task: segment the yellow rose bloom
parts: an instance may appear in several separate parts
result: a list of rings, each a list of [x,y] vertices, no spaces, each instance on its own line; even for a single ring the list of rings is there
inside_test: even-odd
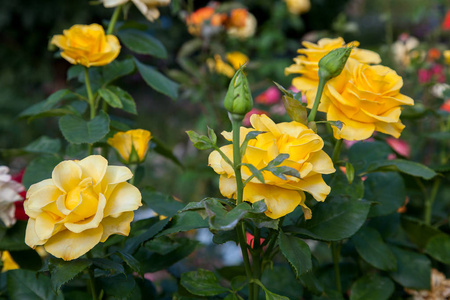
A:
[[[141,13],[150,21],[152,22],[159,18],[160,14],[157,7],[164,6],[168,6],[171,1],[169,0],[131,0]],[[114,7],[125,4],[130,1],[130,0],[102,0],[104,6],[108,8]]]
[[[134,211],[141,205],[141,193],[137,188],[126,182],[134,174],[125,166],[108,166],[108,161],[101,156],[92,155],[80,161],[67,160],[60,163],[55,167],[52,173],[52,178],[44,180],[31,186],[27,192],[24,208],[29,218],[26,230],[25,243],[32,248],[43,245],[46,251],[55,256],[67,260],[73,260],[85,254],[100,242],[105,242],[111,234],[129,235],[130,224],[134,216]]]
[[[244,54],[238,51],[234,51],[226,54],[227,61],[232,65],[235,70],[237,70],[243,65],[247,62],[249,61],[249,57]]]
[[[305,13],[306,13],[310,10],[311,6],[310,0],[285,0],[288,10],[291,14],[299,15]]]
[[[445,63],[450,65],[450,50],[445,50],[444,49],[443,54],[445,60]]]
[[[306,91],[312,89],[317,89],[318,85],[318,72],[319,68],[318,64],[321,58],[328,54],[331,50],[346,46],[347,46],[342,38],[340,37],[335,39],[323,38],[316,44],[306,41],[302,42],[302,46],[306,47],[297,51],[300,55],[294,59],[294,64],[285,69],[285,75],[294,74],[301,74],[301,76],[297,77],[292,80],[292,85],[301,91]],[[380,56],[376,53],[372,51],[357,48],[353,48],[350,57],[362,63],[371,64],[377,64],[381,62]],[[359,42],[352,42],[355,47],[359,46]]]
[[[110,63],[118,56],[121,48],[120,44],[116,36],[112,35],[105,35],[103,27],[97,24],[93,24],[89,25],[74,25],[69,29],[63,31],[63,35],[54,35],[51,42],[62,50],[61,55],[63,58],[72,64],[80,64],[87,67],[96,66],[102,66]]]
[[[136,129],[123,132],[117,132],[113,137],[108,139],[107,143],[114,148],[123,160],[124,162],[129,163],[139,163],[144,161],[149,147],[149,142],[152,138],[151,132],[146,130],[140,129]],[[132,157],[133,147],[138,157]]]
[[[8,251],[0,251],[0,255],[3,266],[1,270],[1,272],[5,272],[11,270],[18,269],[20,268],[18,264],[16,263]]]
[[[335,172],[331,158],[322,150],[324,143],[320,136],[304,125],[295,121],[276,124],[268,116],[253,114],[250,119],[253,128],[240,127],[241,144],[248,132],[256,130],[265,132],[250,140],[241,163],[251,164],[258,169],[266,167],[268,163],[282,153],[290,154],[288,158],[279,166],[287,166],[295,169],[299,172],[301,179],[289,176],[284,180],[266,171],[262,171],[265,181],[264,185],[256,177],[246,184],[243,195],[243,200],[253,203],[264,199],[267,206],[266,216],[274,219],[279,218],[293,211],[299,204],[302,208],[306,219],[311,219],[311,211],[305,204],[305,192],[309,193],[318,201],[324,201],[330,191],[330,187],[323,181],[322,174],[329,174]],[[223,196],[230,198],[236,198],[236,181],[232,167],[226,163],[217,151],[213,151],[209,157],[209,164],[220,177],[219,187]],[[231,161],[233,156],[232,144],[220,148]],[[242,180],[248,179],[252,174],[247,167],[242,167]],[[232,132],[223,132],[222,135],[228,140],[232,141]]]
[[[413,105],[415,101],[399,92],[403,82],[402,78],[393,70],[384,66],[362,64],[350,58],[341,74],[327,82],[318,110],[327,113],[327,120],[340,121],[344,124],[341,130],[333,126],[334,137],[338,139],[353,140],[361,140],[369,138],[375,130],[398,138],[404,127],[399,118],[401,113],[401,105]],[[312,107],[316,91],[308,91],[307,95],[308,107]]]

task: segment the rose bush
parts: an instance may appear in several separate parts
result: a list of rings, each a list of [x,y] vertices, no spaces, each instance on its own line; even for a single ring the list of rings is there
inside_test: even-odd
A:
[[[346,46],[344,41],[341,37],[333,39],[327,38],[320,39],[316,44],[306,41],[302,42],[302,46],[306,47],[297,51],[300,55],[294,59],[294,64],[285,69],[285,75],[294,74],[301,74],[301,76],[297,77],[292,80],[292,85],[300,91],[305,91],[318,88],[318,72],[319,68],[318,64],[321,58],[328,54],[331,50]],[[354,48],[349,56],[359,62],[369,64],[376,64],[381,62],[380,56],[375,52],[363,49]],[[356,48],[360,43],[355,41],[353,44]]]
[[[329,81],[325,87],[320,105],[319,110],[327,113],[327,121],[340,121],[344,124],[341,129],[333,125],[333,131],[335,138],[349,140],[361,140],[369,138],[375,130],[398,138],[404,127],[399,118],[402,110],[401,105],[413,105],[414,101],[409,97],[399,93],[404,81],[395,71],[387,67],[379,65],[372,66],[360,63],[350,57],[343,72],[338,76]],[[308,91],[307,95],[308,107],[312,107],[315,96],[315,91]]]
[[[87,67],[96,66],[102,66],[108,64],[118,56],[121,48],[120,44],[116,36],[112,35],[105,35],[103,27],[97,24],[93,24],[89,25],[74,25],[69,29],[63,31],[63,35],[56,35],[52,38],[51,43],[62,49],[61,56],[72,64],[80,64]]]
[[[124,163],[138,163],[144,161],[149,147],[149,142],[152,138],[151,132],[146,130],[140,129],[135,129],[124,132],[120,132],[116,133],[113,137],[108,139],[108,144],[114,148]]]
[[[108,161],[100,156],[92,155],[80,161],[63,161],[54,168],[51,179],[44,180],[31,186],[27,192],[27,198],[24,204],[25,210],[30,218],[27,225],[25,241],[27,245],[33,248],[40,245],[44,245],[46,251],[57,257],[67,260],[76,259],[90,250],[98,243],[106,241],[111,234],[129,235],[130,223],[133,219],[135,210],[141,205],[141,195],[138,189],[125,181],[133,176],[130,170],[123,166],[108,166]]]
[[[288,158],[280,166],[287,166],[295,169],[299,172],[301,179],[288,175],[286,181],[267,171],[262,172],[265,180],[265,184],[254,178],[245,185],[243,200],[253,203],[264,199],[267,206],[266,215],[274,219],[281,217],[293,211],[299,204],[302,208],[306,219],[311,219],[311,212],[305,203],[305,192],[309,193],[318,201],[323,201],[330,192],[330,187],[323,181],[322,174],[329,174],[335,172],[331,159],[322,149],[324,144],[322,138],[304,125],[295,121],[276,124],[266,115],[252,115],[250,120],[253,128],[240,127],[241,144],[247,133],[256,130],[265,132],[250,140],[241,163],[251,164],[258,169],[264,168],[272,160],[282,153],[290,154]],[[209,157],[209,164],[220,177],[220,190],[223,196],[231,198],[236,197],[236,182],[233,169],[221,156],[218,151],[213,151]],[[220,148],[231,161],[232,159],[232,145],[227,145]],[[243,167],[242,180],[248,179],[252,174],[247,167]],[[232,142],[232,132],[222,132],[223,136],[228,140]]]

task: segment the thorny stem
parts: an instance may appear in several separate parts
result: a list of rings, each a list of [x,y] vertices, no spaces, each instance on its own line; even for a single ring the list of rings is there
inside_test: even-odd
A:
[[[89,272],[89,279],[91,291],[92,297],[93,300],[97,300],[98,299],[96,291],[95,280],[94,271],[93,267],[89,267],[88,274]],[[87,257],[90,259],[94,258],[93,257],[91,253],[92,252],[87,252]]]
[[[337,243],[339,242],[331,242],[331,248],[333,261],[334,269],[336,284],[337,289],[339,293],[342,293],[342,290],[340,276],[339,264],[340,254],[340,245]]]
[[[86,66],[84,70],[85,78],[85,83],[88,96],[88,101],[90,108],[90,119],[92,120],[95,116],[96,112],[95,107],[94,98],[91,87],[89,76],[89,68],[87,67]],[[89,155],[92,155],[93,151],[93,145],[91,144],[89,144]]]
[[[318,108],[325,84],[327,83],[326,79],[320,76],[319,77],[319,83],[318,88],[314,102],[313,107],[308,117],[308,122],[311,122],[315,120],[316,115]]]
[[[342,146],[343,142],[343,139],[338,139],[336,142],[333,152],[332,156],[332,160],[333,164],[336,164],[339,159]]]
[[[437,194],[441,182],[441,178],[436,178],[434,181],[430,195],[425,200],[425,205],[424,220],[425,224],[429,225],[431,224],[432,210],[433,204]]]
[[[108,27],[106,34],[109,35],[113,33],[115,25],[117,21],[121,11],[123,5],[120,5],[116,7],[114,11],[110,21]]]

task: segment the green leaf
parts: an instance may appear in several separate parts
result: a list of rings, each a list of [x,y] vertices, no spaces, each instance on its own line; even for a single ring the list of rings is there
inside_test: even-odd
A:
[[[338,241],[350,237],[357,232],[364,223],[368,214],[370,207],[370,203],[365,201],[348,199],[336,197],[326,199],[325,203],[319,203],[312,208],[312,219],[306,221],[303,220],[300,228],[289,226],[289,230],[320,240],[329,241]]]
[[[19,117],[28,117],[37,115],[50,110],[57,104],[62,100],[69,98],[73,98],[73,95],[71,91],[67,89],[63,89],[57,91],[51,95],[45,100],[36,104],[33,105],[25,110],[21,113],[20,112]]]
[[[43,300],[60,300],[64,299],[62,294],[57,295],[52,289],[50,280],[48,277],[41,275],[35,273],[37,272],[31,271],[18,269],[14,270],[8,271],[7,276],[7,281],[8,293],[9,299],[14,300],[42,299]]]
[[[208,228],[208,220],[202,218],[198,213],[194,212],[187,211],[187,212],[180,213],[174,216],[170,221],[169,226],[165,230],[158,234],[158,236],[166,235],[172,233],[188,231],[193,229],[204,228]]]
[[[77,78],[80,76],[84,76],[84,68],[86,68],[82,65],[73,65],[68,69],[67,74],[67,80],[71,80],[72,79]]]
[[[350,300],[387,300],[393,293],[395,287],[393,282],[389,278],[380,276],[376,274],[368,274],[359,279],[352,285],[351,289]]]
[[[142,192],[142,198],[145,204],[146,204],[153,210],[160,215],[166,216],[170,218],[174,215],[186,205],[181,202],[175,200],[172,196],[163,194],[149,189],[144,189]]]
[[[164,143],[157,138],[155,137],[152,138],[152,144],[153,142],[155,146],[153,149],[155,152],[170,160],[179,166],[183,168],[183,164],[182,163],[173,153],[171,149],[167,147]]]
[[[404,173],[413,176],[417,177],[421,177],[427,180],[431,179],[437,175],[435,171],[421,164],[416,162],[399,159],[393,160],[387,160],[375,162],[370,165],[367,170],[368,172],[389,171],[396,171]]]
[[[242,165],[247,167],[252,174],[262,183],[264,184],[265,182],[264,177],[261,171],[259,170],[254,166],[250,164],[244,164],[246,163],[242,164]]]
[[[446,234],[439,234],[430,238],[427,243],[425,249],[426,253],[428,254],[437,260],[445,264],[450,264],[450,236]]]
[[[115,275],[115,276],[99,278],[99,280],[102,290],[104,290],[108,296],[113,297],[117,299],[130,299],[133,292],[135,288],[136,284],[134,277],[131,273],[126,276],[122,275],[124,274]],[[104,298],[110,299],[110,297],[106,297]]]
[[[200,150],[204,150],[213,149],[215,145],[216,144],[207,137],[199,134],[194,131],[190,130],[192,131],[186,131],[190,139],[194,146],[195,147]]]
[[[140,264],[132,255],[124,251],[120,250],[119,249],[116,253],[117,255],[121,257],[130,268],[135,272],[136,272],[142,276],[140,277],[143,277],[143,273],[141,269]]]
[[[239,291],[247,285],[248,285],[248,280],[246,276],[237,276],[232,279],[230,284],[232,289],[235,291]]]
[[[190,293],[201,296],[213,296],[218,295],[222,293],[228,292],[229,290],[221,286],[216,276],[213,272],[206,270],[202,269],[198,269],[197,271],[186,272],[181,275],[181,283]]]
[[[111,275],[122,274],[126,275],[125,274],[125,270],[123,266],[121,264],[106,258],[93,258],[91,260],[94,266],[95,266],[100,269],[108,271]]]
[[[42,268],[42,260],[38,253],[34,250],[32,249],[28,249],[26,250],[14,251],[10,251],[10,253],[14,261],[19,265],[21,269],[27,269],[36,271]]]
[[[289,154],[283,153],[282,153],[268,163],[266,168],[272,168],[277,166],[283,163],[284,161],[285,160],[289,158]]]
[[[349,162],[354,166],[355,170],[355,174],[359,174],[364,171],[366,171],[367,167],[373,162],[384,160],[392,153],[392,149],[386,144],[382,142],[377,141],[373,142],[357,142],[350,148],[348,152]]]
[[[292,120],[306,125],[308,123],[307,118],[307,111],[305,106],[303,106],[301,102],[291,97],[285,95],[285,96],[282,97],[283,104],[286,110],[286,111],[291,119]]]
[[[430,238],[431,238],[442,233],[442,232],[435,228],[431,226],[427,225],[421,220],[416,219],[411,217],[402,216],[401,222],[402,226],[410,240],[417,245],[422,249],[425,248]]]
[[[44,155],[46,156],[41,156],[34,159],[29,163],[25,171],[22,182],[26,189],[27,189],[33,184],[41,181],[47,179],[51,178],[52,172],[54,168],[57,164],[61,162],[61,158],[56,156]]]
[[[102,139],[109,131],[109,117],[105,112],[101,111],[98,115],[90,121],[86,121],[80,117],[68,115],[62,117],[59,121],[59,125],[63,135],[70,143],[76,144],[87,143],[92,144]]]
[[[90,267],[92,263],[90,260],[84,259],[78,259],[69,261],[65,261],[61,259],[50,258],[49,263],[49,268],[51,275],[52,290],[58,291],[61,287],[61,286],[65,284],[74,278],[86,269]]]
[[[24,148],[25,151],[35,153],[42,153],[53,154],[58,153],[61,149],[61,141],[58,139],[53,139],[46,136],[41,136],[41,137],[29,144]]]
[[[367,175],[367,178],[364,182],[364,199],[375,202],[376,204],[372,206],[369,213],[369,217],[374,217],[387,215],[395,212],[404,204],[406,197],[406,190],[404,181],[401,175],[395,172],[381,172],[377,173],[372,173]]]
[[[162,236],[151,240],[146,243],[146,248],[153,252],[157,253],[158,254],[165,255],[175,250],[180,247],[180,243],[178,241],[171,238],[167,236]]]
[[[373,266],[379,269],[386,271],[395,271],[397,267],[397,262],[395,256],[383,240],[379,232],[372,228],[365,226],[358,231],[351,239],[356,248],[359,255],[367,262]]]
[[[141,234],[128,239],[123,250],[129,253],[134,253],[139,246],[144,242],[149,240],[155,236],[169,223],[170,219],[166,217],[166,219],[161,220],[154,224],[143,233]]]
[[[433,132],[435,133],[430,133],[425,136],[428,138],[440,140],[446,141],[450,140],[450,132]]]
[[[113,92],[110,90],[106,88],[102,88],[98,90],[98,92],[101,98],[103,98],[111,107],[116,108],[123,108],[123,105],[120,98]]]
[[[430,290],[431,274],[431,262],[426,256],[412,251],[406,250],[393,246],[390,247],[397,259],[398,264],[397,267],[397,271],[390,273],[390,276],[397,282],[401,285],[406,288],[421,290]]]
[[[120,30],[117,34],[120,39],[124,45],[134,52],[141,54],[146,54],[154,56],[158,58],[167,58],[167,52],[165,48],[161,42],[152,36],[140,30],[130,29],[126,29],[124,30]]]
[[[116,60],[115,60],[108,64],[102,67],[102,73],[104,84],[106,85],[110,83],[119,78],[132,73],[135,69],[135,66],[132,59],[130,58],[122,61]]]
[[[141,75],[146,83],[151,87],[162,94],[166,95],[175,100],[178,98],[178,84],[169,79],[159,72],[152,67],[143,64],[136,59],[134,59],[136,65]]]
[[[254,283],[258,284],[264,291],[265,293],[265,299],[268,300],[289,300],[289,298],[287,297],[276,294],[273,293],[268,290],[260,281],[256,279],[252,279],[251,282]]]
[[[291,235],[287,235],[281,231],[278,240],[280,249],[285,258],[286,258],[294,271],[297,278],[303,274],[307,272],[312,270],[311,252],[308,245],[301,239]]]
[[[363,198],[364,194],[364,182],[362,181],[360,175],[356,177],[350,185],[347,177],[340,169],[337,169],[335,174],[333,175],[330,183],[331,191],[330,196],[341,196],[345,198],[349,198],[355,200],[359,200]]]
[[[129,113],[137,115],[136,105],[134,100],[130,94],[124,90],[119,87],[115,86],[109,86],[108,89],[112,92],[118,97],[121,102],[122,106],[121,108],[125,111]]]
[[[213,129],[210,128],[210,127],[206,127],[208,128],[208,137],[211,142],[215,145],[216,145],[217,141],[217,136]]]
[[[270,172],[274,175],[278,177],[283,180],[287,180],[286,176],[284,175],[291,176],[298,178],[301,178],[300,173],[296,169],[286,166],[279,166],[277,167],[273,167],[267,168],[269,167],[263,168],[266,170]]]
[[[353,166],[350,162],[346,162],[346,167],[345,165],[346,171],[346,176],[348,180],[348,183],[351,185],[355,177],[355,170]]]

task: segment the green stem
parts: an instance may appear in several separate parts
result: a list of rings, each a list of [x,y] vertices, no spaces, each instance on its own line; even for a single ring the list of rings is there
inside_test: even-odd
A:
[[[261,266],[261,254],[260,233],[260,229],[256,227],[255,228],[254,233],[253,250],[252,254],[253,264],[253,278],[260,280],[262,271]],[[259,291],[259,285],[255,284],[254,283],[253,289],[254,287],[254,295],[255,299],[258,299]]]
[[[333,164],[336,164],[339,159],[342,146],[343,142],[343,140],[342,139],[338,139],[336,142],[333,152],[332,156],[332,160]]]
[[[130,169],[132,172],[133,176],[129,181],[130,184],[134,185],[135,178],[136,174],[136,171],[139,165],[137,164],[132,164],[130,165]]]
[[[326,79],[319,75],[319,83],[318,88],[314,102],[313,107],[308,117],[308,122],[311,122],[315,120],[316,115],[317,111],[323,91],[325,85],[327,81]]]
[[[243,258],[246,275],[249,282],[252,278],[252,274],[250,260],[249,260],[247,247],[245,234],[245,230],[244,223],[240,222],[236,228],[237,235]],[[250,284],[249,285],[249,299],[253,299],[253,283],[252,283]]]
[[[235,173],[237,189],[236,196],[236,203],[237,205],[243,202],[243,185],[241,173],[241,167],[240,144],[240,128],[242,120],[239,120],[230,113],[230,118],[232,123],[233,139],[233,165]]]
[[[336,284],[337,289],[339,293],[342,293],[342,290],[340,276],[339,264],[340,256],[340,251],[339,247],[338,242],[331,242],[331,246],[332,254],[334,269]]]
[[[89,275],[89,280],[92,297],[93,300],[97,300],[98,299],[96,290],[95,281],[94,270],[92,266],[90,266],[88,271]],[[92,252],[87,252],[87,254],[86,254],[88,259],[92,259],[93,257],[91,253]]]
[[[94,98],[91,87],[89,76],[89,68],[87,67],[86,66],[84,70],[85,78],[85,83],[88,96],[88,101],[90,108],[90,119],[92,120],[95,116],[96,112],[95,107]],[[89,155],[92,155],[93,153],[93,145],[91,144],[89,144],[88,149]]]
[[[120,14],[123,5],[120,5],[116,7],[114,11],[110,21],[108,27],[106,34],[109,35],[114,31],[114,28]]]
[[[425,205],[424,222],[428,225],[432,224],[431,223],[432,211],[433,204],[440,186],[441,178],[436,178],[433,184],[433,186],[430,195],[430,196],[425,199]]]

